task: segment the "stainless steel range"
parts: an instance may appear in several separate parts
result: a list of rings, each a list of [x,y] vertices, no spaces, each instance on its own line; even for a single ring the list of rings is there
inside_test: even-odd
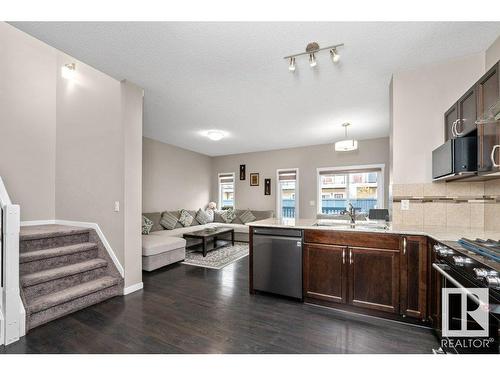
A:
[[[434,261],[432,265],[436,275],[434,288],[438,290],[439,295],[436,300],[447,306],[440,305],[439,311],[442,315],[440,322],[440,327],[435,327],[441,339],[441,346],[447,353],[499,353],[500,301],[500,241],[463,238],[456,242],[444,242],[434,246]],[[475,309],[482,310],[487,317],[488,328],[486,330],[474,313]],[[447,291],[442,288],[452,288],[456,289]],[[476,337],[474,332],[480,332]],[[454,291],[458,294],[450,294]],[[482,292],[486,296],[480,296]],[[455,335],[456,332],[463,335]]]

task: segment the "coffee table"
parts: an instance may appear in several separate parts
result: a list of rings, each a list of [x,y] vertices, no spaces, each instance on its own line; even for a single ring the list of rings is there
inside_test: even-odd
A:
[[[226,227],[219,227],[214,229],[205,229],[184,234],[183,236],[185,239],[189,238],[198,239],[202,239],[202,245],[203,257],[205,257],[208,251],[207,247],[207,243],[212,239],[214,240],[214,246],[211,250],[218,249],[228,245],[227,242],[220,246],[217,246],[217,237],[221,235],[231,233],[231,243],[234,247],[234,229]],[[185,248],[189,249],[200,245],[196,244]]]

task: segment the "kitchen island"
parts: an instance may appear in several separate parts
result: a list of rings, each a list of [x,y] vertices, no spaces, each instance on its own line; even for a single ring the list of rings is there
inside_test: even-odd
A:
[[[433,284],[431,266],[435,256],[432,250],[434,245],[448,241],[456,241],[462,237],[479,238],[500,238],[500,233],[469,230],[458,228],[394,226],[367,222],[356,223],[356,227],[351,227],[348,222],[332,222],[304,219],[293,220],[268,219],[250,223],[250,293],[258,292],[259,288],[254,288],[254,236],[263,230],[299,230],[302,235],[301,262],[302,302],[423,325],[430,325],[439,313],[438,309],[439,303],[431,292]]]

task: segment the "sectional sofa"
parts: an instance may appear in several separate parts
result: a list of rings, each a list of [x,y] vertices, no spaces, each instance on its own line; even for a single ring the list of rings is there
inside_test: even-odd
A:
[[[142,264],[143,270],[152,271],[159,268],[185,259],[186,247],[195,244],[195,240],[190,239],[187,243],[182,234],[199,230],[213,226],[220,226],[229,227],[234,229],[235,241],[244,242],[249,242],[249,226],[241,221],[239,216],[248,210],[235,210],[236,218],[229,223],[225,222],[219,212],[215,213],[213,222],[201,225],[195,218],[190,226],[184,227],[178,221],[174,229],[169,230],[164,228],[160,223],[161,218],[164,212],[144,213],[143,215],[153,222],[153,226],[149,234],[142,236]],[[250,210],[255,217],[255,221],[274,217],[274,211],[260,211]],[[167,211],[178,218],[180,217],[180,211]],[[188,211],[192,216],[196,217],[196,211]]]

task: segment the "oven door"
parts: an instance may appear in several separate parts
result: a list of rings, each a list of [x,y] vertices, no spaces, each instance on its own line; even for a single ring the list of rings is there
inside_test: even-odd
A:
[[[448,330],[457,332],[462,329],[469,331],[480,331],[483,327],[468,313],[482,307],[479,305],[484,305],[475,294],[471,292],[471,288],[478,288],[478,286],[472,283],[449,265],[442,263],[433,263],[433,268],[437,273],[440,278],[440,294],[440,306],[439,310],[442,314],[440,318],[441,327],[435,327],[441,342],[441,347],[445,352],[457,354],[499,353],[499,332],[498,317],[491,313],[488,314],[488,336],[468,336],[454,335],[444,336],[443,329],[446,325]],[[452,288],[460,290],[462,294],[450,294],[446,296],[443,292],[443,288]],[[446,309],[443,309],[443,296],[447,297],[448,308],[446,313]],[[463,312],[464,304],[461,298],[466,298],[465,304],[467,311]]]

